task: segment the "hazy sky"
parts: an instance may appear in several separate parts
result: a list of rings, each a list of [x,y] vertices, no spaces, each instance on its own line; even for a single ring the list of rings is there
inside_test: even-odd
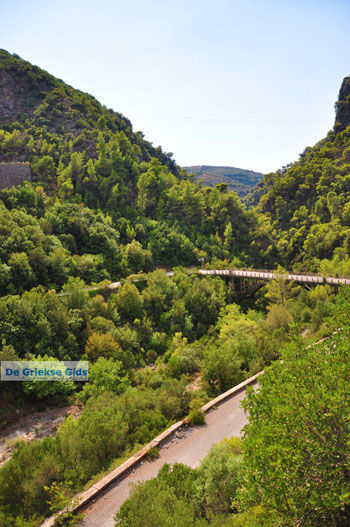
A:
[[[172,153],[180,165],[203,164],[230,165],[266,172],[274,170],[296,159],[305,147],[322,138],[334,124],[334,106],[343,77],[350,73],[350,0],[83,0],[0,0],[1,35],[0,46],[43,68],[73,86],[91,94],[108,107],[119,111],[132,120],[134,130],[142,130],[148,140]]]

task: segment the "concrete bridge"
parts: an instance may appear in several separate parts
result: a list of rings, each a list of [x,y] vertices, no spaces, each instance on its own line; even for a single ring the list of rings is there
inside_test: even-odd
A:
[[[240,269],[220,270],[215,270],[199,269],[198,273],[202,275],[211,275],[236,278],[244,279],[244,278],[252,280],[263,281],[269,281],[280,277],[288,281],[294,281],[303,284],[311,284],[313,285],[318,284],[341,285],[350,285],[350,278],[327,277],[317,274],[287,272],[286,274],[278,274],[277,272],[266,270],[244,270]]]
[[[188,273],[193,274],[198,274],[206,276],[211,275],[218,276],[233,281],[238,295],[242,297],[249,297],[253,295],[269,281],[276,279],[281,278],[287,281],[292,281],[297,283],[308,289],[316,285],[330,285],[337,290],[340,285],[350,286],[350,278],[325,276],[317,274],[292,272],[288,271],[284,274],[279,274],[275,271],[269,270],[258,270],[228,269],[200,269],[188,268]],[[110,283],[107,288],[114,290],[120,287],[121,281]],[[172,271],[166,271],[167,276],[171,277],[175,273]],[[98,287],[88,288],[89,290],[98,289]],[[134,281],[139,281],[136,274]]]

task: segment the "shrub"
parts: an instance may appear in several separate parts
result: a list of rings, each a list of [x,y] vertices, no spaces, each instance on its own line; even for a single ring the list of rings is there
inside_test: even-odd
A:
[[[158,448],[156,447],[151,447],[148,451],[146,457],[149,460],[153,460],[159,458],[160,454],[160,452]]]

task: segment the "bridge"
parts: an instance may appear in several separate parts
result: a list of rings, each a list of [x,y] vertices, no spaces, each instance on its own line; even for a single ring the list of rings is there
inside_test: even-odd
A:
[[[350,286],[350,278],[340,277],[323,276],[318,274],[300,273],[287,271],[286,273],[280,274],[271,270],[257,270],[229,269],[217,270],[199,269],[198,273],[202,275],[209,275],[220,276],[233,282],[235,288],[238,295],[243,298],[253,296],[258,290],[264,286],[267,281],[282,279],[286,281],[298,283],[306,289],[310,289],[312,286],[329,284],[337,292],[339,285]]]
[[[249,297],[253,295],[269,281],[279,279],[291,282],[295,282],[308,289],[316,285],[324,285],[328,284],[337,290],[339,286],[350,286],[350,278],[325,276],[319,274],[301,273],[287,271],[286,273],[280,274],[275,271],[269,270],[258,270],[228,269],[200,269],[188,268],[188,273],[193,274],[219,276],[232,281],[239,296],[244,297]],[[120,287],[121,282],[117,281],[108,285],[107,288],[114,290]],[[174,271],[167,271],[166,273],[169,277],[173,276]],[[98,287],[89,287],[88,290],[98,289]],[[136,274],[133,281],[139,281]]]
[[[211,275],[236,278],[244,279],[244,278],[253,280],[268,281],[280,278],[289,281],[294,281],[303,284],[313,284],[311,285],[319,284],[340,285],[350,285],[350,278],[328,277],[317,274],[297,273],[288,272],[284,274],[280,274],[276,272],[268,270],[245,270],[239,269],[219,270],[199,269],[198,273],[202,275]]]

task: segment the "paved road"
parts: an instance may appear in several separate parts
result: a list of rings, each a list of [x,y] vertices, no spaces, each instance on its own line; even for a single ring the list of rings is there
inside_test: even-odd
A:
[[[206,415],[206,425],[187,429],[161,448],[159,458],[153,461],[146,461],[134,469],[132,473],[114,486],[85,510],[86,515],[82,523],[82,527],[114,527],[114,515],[130,494],[130,484],[149,479],[156,476],[161,466],[165,463],[181,462],[191,467],[197,467],[208,452],[211,446],[225,437],[238,436],[246,423],[247,419],[240,405],[240,401],[244,398],[245,392],[243,391]]]

